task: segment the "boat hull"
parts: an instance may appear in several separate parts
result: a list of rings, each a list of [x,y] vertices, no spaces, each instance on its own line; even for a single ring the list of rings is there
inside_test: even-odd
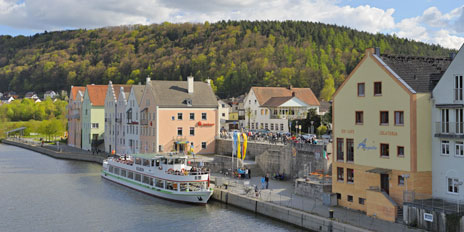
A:
[[[206,204],[212,195],[213,191],[206,191],[184,192],[175,192],[157,188],[153,186],[147,185],[142,183],[138,183],[132,180],[122,177],[114,175],[103,170],[101,175],[103,178],[135,190],[149,195],[173,201],[188,203],[199,204]]]

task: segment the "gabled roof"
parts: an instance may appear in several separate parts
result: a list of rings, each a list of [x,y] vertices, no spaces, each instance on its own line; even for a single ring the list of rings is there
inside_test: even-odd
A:
[[[143,92],[145,88],[145,85],[133,85],[132,88],[134,92],[135,97],[137,101],[138,105],[140,105],[143,95]]]
[[[182,108],[186,107],[201,108],[218,108],[218,103],[216,97],[212,90],[211,86],[204,82],[194,81],[194,91],[190,95],[187,91],[187,81],[164,81],[156,80],[151,82],[153,93],[160,107],[165,107]],[[187,104],[186,100],[191,100],[191,107]]]
[[[85,88],[87,87],[81,86],[72,86],[71,89],[71,99],[74,100],[75,100],[77,95],[78,91],[81,91],[84,95],[85,91]]]
[[[127,97],[128,95],[127,93],[131,92],[130,91],[131,85],[126,85],[114,84],[112,85],[113,87],[115,99],[117,102],[120,92],[122,86],[123,90],[126,94]]]
[[[388,66],[388,68],[396,74],[399,79],[408,89],[412,89],[412,92],[431,92],[446,70],[451,62],[451,58],[422,57],[406,56],[398,56],[383,54],[379,57],[374,54],[375,58],[380,59],[382,63]]]
[[[276,107],[281,105],[294,97],[290,96],[287,96],[289,97],[273,97],[271,98],[266,102],[261,106],[268,107]]]
[[[108,86],[109,85],[87,85],[86,88],[88,92],[90,101],[91,102],[93,106],[104,106],[106,94]]]
[[[260,105],[264,105],[269,99],[279,97],[292,97],[293,92],[297,98],[301,100],[307,104],[311,106],[319,106],[320,104],[318,100],[310,88],[295,88],[275,87],[251,87]]]

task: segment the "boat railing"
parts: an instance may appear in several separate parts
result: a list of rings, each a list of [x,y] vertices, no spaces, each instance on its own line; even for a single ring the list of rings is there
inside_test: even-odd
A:
[[[170,169],[166,171],[166,174],[174,175],[187,176],[193,176],[206,175],[210,173],[209,170],[204,169],[202,170],[191,171],[185,170],[176,170]]]

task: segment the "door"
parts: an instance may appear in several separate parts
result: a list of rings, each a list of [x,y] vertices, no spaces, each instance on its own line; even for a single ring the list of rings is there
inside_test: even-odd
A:
[[[389,193],[389,175],[387,174],[381,174],[380,176],[381,186],[381,190],[387,193],[388,195]]]

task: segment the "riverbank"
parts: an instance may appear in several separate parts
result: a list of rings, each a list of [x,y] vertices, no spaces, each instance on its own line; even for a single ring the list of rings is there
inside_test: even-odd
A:
[[[106,154],[92,154],[84,151],[80,152],[76,152],[64,150],[59,150],[56,146],[46,145],[43,148],[40,144],[36,143],[23,143],[23,141],[15,141],[11,139],[3,139],[1,142],[5,144],[11,145],[19,147],[37,152],[54,158],[61,159],[73,160],[91,162],[102,164],[103,160],[107,158]]]

